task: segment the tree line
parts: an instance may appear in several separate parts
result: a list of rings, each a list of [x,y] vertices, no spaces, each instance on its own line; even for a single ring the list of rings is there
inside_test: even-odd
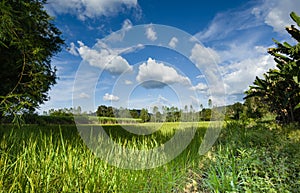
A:
[[[196,111],[191,104],[188,109],[187,104],[182,110],[177,107],[162,106],[160,110],[157,106],[153,106],[150,110],[144,108],[140,109],[136,109],[118,108],[110,106],[100,105],[97,110],[94,114],[100,117],[125,118],[141,119],[143,123],[144,122],[180,122],[178,121],[187,122],[203,121],[220,120],[224,119],[227,120],[237,120],[250,118],[257,119],[263,118],[267,114],[273,115],[268,111],[267,107],[258,97],[251,97],[253,98],[246,99],[244,103],[237,102],[231,105],[216,107],[207,108],[202,108]],[[213,112],[215,116],[212,117]]]

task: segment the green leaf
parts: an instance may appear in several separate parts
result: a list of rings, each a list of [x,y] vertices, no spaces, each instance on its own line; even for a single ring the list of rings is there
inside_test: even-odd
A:
[[[296,76],[294,76],[293,79],[296,83],[300,84],[298,80],[298,77]]]
[[[290,17],[296,22],[299,27],[300,27],[300,18],[295,12],[291,12]]]
[[[286,42],[284,42],[283,45],[287,48],[292,48],[292,46]]]

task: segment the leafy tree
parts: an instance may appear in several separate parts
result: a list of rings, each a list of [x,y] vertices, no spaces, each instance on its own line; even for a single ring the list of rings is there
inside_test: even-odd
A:
[[[56,69],[51,66],[51,58],[60,51],[64,42],[61,37],[61,33],[52,22],[52,18],[48,15],[43,6],[47,0],[2,0],[0,3],[0,80],[0,115],[13,114],[20,112],[33,112],[36,107],[48,100],[47,92],[56,82]]]
[[[183,116],[183,121],[188,121],[188,107],[186,104],[184,107],[184,112],[181,114],[183,114],[182,118]]]
[[[143,108],[140,113],[140,120],[141,118],[143,122],[148,122],[150,120],[150,116],[149,115],[148,110]]]
[[[245,98],[257,97],[261,98],[262,101],[267,104],[271,112],[276,113],[278,118],[284,123],[294,122],[295,121],[300,122],[300,110],[297,105],[299,104],[300,100],[300,86],[298,82],[300,75],[300,31],[293,25],[289,26],[291,27],[286,27],[287,32],[291,35],[294,40],[296,40],[297,44],[293,46],[286,42],[280,44],[278,41],[274,40],[277,46],[276,48],[269,48],[268,53],[272,55],[277,64],[276,65],[277,69],[271,69],[264,74],[264,78],[258,78],[257,76],[254,82],[254,86],[250,86],[250,90],[246,91],[247,96]],[[300,17],[293,12],[290,15],[293,20],[297,23],[298,27],[300,27]]]
[[[73,116],[73,114],[72,109],[64,108],[65,109],[60,109],[54,110],[56,109],[50,109],[48,114],[51,116]]]
[[[132,118],[137,118],[135,119],[139,118],[139,114],[137,110],[136,109],[132,109],[131,111],[130,109],[130,114]]]
[[[121,107],[120,108],[115,110],[116,113],[117,111],[116,116],[116,117],[125,118],[130,118],[131,116],[130,112],[126,107],[125,109]]]
[[[156,116],[158,111],[159,113],[159,110],[157,106],[154,106],[153,109],[152,113],[153,111],[154,121],[155,123],[157,121],[157,117]]]
[[[74,107],[76,108],[72,109],[70,110],[73,111],[73,114],[80,115],[82,112],[81,106],[76,107],[78,108]]]
[[[195,112],[191,103],[190,108],[189,117],[189,121],[194,121],[194,114]]]
[[[210,109],[203,108],[199,114],[203,115],[200,117],[201,121],[210,121],[211,119],[212,114],[212,110]]]
[[[256,119],[261,118],[268,113],[269,113],[267,105],[263,103],[260,97],[249,97],[251,98],[247,98],[244,103],[244,108],[243,112],[246,118],[252,118]]]
[[[156,122],[161,122],[163,117],[162,118],[162,114],[158,111],[158,113],[157,111],[155,115],[156,119]]]
[[[239,120],[241,115],[243,112],[243,104],[242,104],[239,102],[235,103],[232,105],[233,114],[232,118],[235,120]]]
[[[105,117],[107,113],[107,107],[104,105],[100,105],[102,106],[98,106],[96,113],[97,116],[101,117]]]
[[[114,112],[118,110],[116,109],[115,109],[111,106],[108,107],[104,105],[100,105],[102,106],[98,106],[96,113],[97,116],[102,117],[115,117],[115,114],[118,114]]]

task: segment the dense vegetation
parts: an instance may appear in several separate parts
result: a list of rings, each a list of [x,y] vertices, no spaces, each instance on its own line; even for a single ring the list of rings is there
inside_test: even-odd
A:
[[[300,122],[300,62],[300,31],[293,25],[289,26],[291,27],[286,27],[286,30],[297,43],[297,44],[293,46],[286,42],[280,44],[278,41],[274,40],[277,46],[276,48],[269,48],[268,52],[273,56],[276,63],[276,69],[271,69],[266,73],[264,74],[264,78],[255,77],[254,85],[246,92],[247,98],[255,96],[258,97],[268,105],[270,111],[277,114],[277,119],[284,123],[296,122]],[[300,28],[300,17],[293,12],[289,15]]]
[[[250,118],[257,119],[267,115],[272,116],[272,113],[269,112],[266,105],[261,102],[259,98],[253,97],[246,100],[244,104],[237,102],[231,105],[223,106],[219,107],[203,108],[199,110],[195,110],[191,104],[188,108],[187,104],[184,109],[180,109],[177,107],[171,106],[173,107],[163,106],[161,110],[156,106],[152,107],[152,112],[148,112],[148,110],[144,109],[137,109],[115,108],[116,107],[102,105],[98,107],[97,111],[94,113],[88,113],[91,115],[97,115],[98,117],[117,118],[127,118],[140,119],[144,122],[191,122],[202,121],[221,120],[222,117],[226,120],[235,120],[246,119]],[[53,110],[47,114],[52,115],[59,115],[59,114],[63,116],[70,113],[71,111],[67,109],[65,110],[60,109],[58,110]],[[217,115],[222,113],[225,117]],[[216,114],[212,117],[212,113]]]
[[[23,113],[18,120],[20,124],[38,124],[42,125],[49,124],[74,124],[74,116],[76,116],[78,121],[82,123],[103,124],[122,124],[146,122],[195,122],[200,121],[223,120],[235,120],[260,119],[267,116],[271,119],[275,116],[267,110],[267,106],[260,102],[258,98],[253,97],[246,100],[244,104],[238,102],[231,105],[209,108],[204,108],[199,111],[195,111],[192,106],[183,110],[179,109],[176,107],[170,107],[164,106],[161,113],[155,105],[151,114],[147,109],[133,109],[117,108],[103,105],[99,106],[96,112],[82,112],[81,107],[58,109],[57,110],[51,109],[47,112],[44,112],[42,116],[34,113]],[[15,117],[13,115],[0,118],[0,123],[11,123]],[[218,116],[218,114],[222,114],[226,117]],[[216,117],[211,117],[213,112]]]
[[[300,155],[300,132],[295,125],[280,127],[271,123],[243,122],[228,122],[214,146],[205,156],[198,155],[198,149],[207,126],[202,123],[198,128],[195,136],[189,146],[176,158],[167,164],[154,169],[140,170],[127,170],[112,166],[98,158],[85,146],[74,126],[34,126],[30,125],[20,129],[16,127],[2,125],[0,129],[0,192],[7,192],[134,192],[273,192],[300,192],[300,167],[299,163]],[[140,148],[162,143],[172,137],[176,123],[168,123],[161,130],[150,135],[134,137],[119,126],[105,126],[104,128],[117,143],[134,148]],[[131,127],[144,127],[145,123],[141,125],[131,125]],[[185,126],[189,128],[189,122]]]
[[[0,2],[0,83],[0,116],[10,114],[18,114],[25,111],[33,111],[41,104],[48,99],[47,93],[51,87],[56,83],[56,70],[51,64],[51,57],[55,54],[60,51],[64,42],[61,38],[61,33],[51,21],[51,17],[47,13],[43,6],[46,0],[4,0]]]

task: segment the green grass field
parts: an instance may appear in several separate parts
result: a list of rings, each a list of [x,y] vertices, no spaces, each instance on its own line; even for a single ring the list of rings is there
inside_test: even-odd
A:
[[[123,169],[109,164],[97,157],[85,144],[81,138],[75,126],[71,125],[59,125],[43,126],[29,125],[18,128],[11,125],[0,125],[0,192],[6,192],[152,192],[300,192],[300,131],[297,125],[288,126],[283,128],[270,123],[253,123],[229,122],[222,131],[216,143],[207,154],[200,156],[197,151],[209,123],[182,123],[183,131],[196,127],[195,136],[185,150],[173,160],[166,164],[152,169],[136,170]],[[150,130],[149,135],[137,135],[129,133],[117,125],[104,125],[103,128],[116,143],[134,149],[148,149],[161,145],[173,137],[178,123],[164,123],[159,131],[154,131],[158,124],[142,124],[126,125],[132,127],[135,131],[139,129]],[[98,126],[86,125],[87,129]]]

